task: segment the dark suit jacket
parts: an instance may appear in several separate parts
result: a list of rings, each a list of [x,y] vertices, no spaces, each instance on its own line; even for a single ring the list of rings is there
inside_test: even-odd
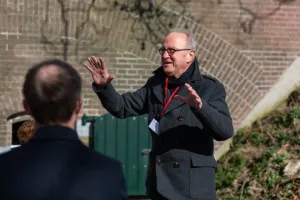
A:
[[[121,164],[117,161],[100,154],[82,144],[75,131],[66,127],[58,126],[48,126],[39,128],[32,139],[27,143],[8,152],[0,155],[0,199],[7,200],[46,200],[51,199],[56,200],[60,199],[65,200],[113,200],[111,199],[122,200],[127,199],[124,177]]]
[[[211,200],[216,199],[215,184],[215,173],[216,161],[213,155],[214,146],[213,139],[220,141],[230,138],[233,134],[233,129],[231,117],[225,100],[226,96],[225,88],[219,81],[212,77],[200,74],[198,63],[196,59],[193,64],[195,68],[188,83],[195,89],[197,93],[202,99],[203,105],[200,110],[195,110],[185,103],[177,100],[173,99],[167,108],[164,115],[159,121],[158,134],[151,131],[152,139],[152,147],[149,159],[148,174],[146,182],[147,192],[152,199],[158,199],[158,193],[168,199],[175,200],[196,199]],[[111,84],[104,88],[98,88],[93,84],[93,89],[97,94],[103,106],[113,115],[119,118],[123,118],[137,115],[148,114],[149,123],[163,110],[163,92],[165,80],[165,75],[161,66],[154,73],[154,74],[143,87],[132,93],[118,94]],[[188,96],[188,91],[186,87],[182,85],[176,95]]]

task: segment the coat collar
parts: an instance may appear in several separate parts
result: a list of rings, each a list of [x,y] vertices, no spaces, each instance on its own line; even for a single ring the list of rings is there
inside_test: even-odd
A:
[[[76,131],[64,126],[55,125],[51,126],[44,126],[37,129],[32,139],[33,140],[74,140],[79,140],[78,136]]]
[[[154,71],[153,70],[154,77],[153,92],[161,104],[163,104],[163,99],[164,97],[163,92],[165,84],[165,80],[166,76],[163,70],[162,66]],[[188,67],[195,67],[193,72],[190,78],[189,84],[194,88],[200,87],[201,83],[201,82],[203,78],[200,72],[199,65],[197,58],[195,58],[194,62]],[[184,104],[184,102],[179,101],[175,99],[173,99],[170,103],[165,112],[165,114],[166,114],[172,110]],[[181,86],[176,94],[184,97],[188,96],[188,92],[187,88],[183,85],[184,86]]]

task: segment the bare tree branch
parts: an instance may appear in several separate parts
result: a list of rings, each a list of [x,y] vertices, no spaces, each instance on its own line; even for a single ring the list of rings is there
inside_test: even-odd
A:
[[[79,5],[86,4],[79,0],[76,7],[68,7],[64,0],[57,0],[61,11],[60,19],[63,25],[63,35],[60,40],[56,39],[51,39],[46,33],[46,26],[49,26],[49,7],[50,1],[46,0],[46,15],[41,27],[41,41],[44,45],[44,50],[53,50],[55,55],[59,54],[58,47],[59,44],[63,46],[63,56],[64,60],[67,60],[70,53],[74,54],[78,60],[80,45],[84,42],[89,45],[95,44],[99,37],[94,37],[86,39],[82,38],[85,32],[100,35],[106,32],[107,28],[100,28],[99,23],[91,18],[91,13],[97,15],[104,11],[114,11],[118,9],[126,15],[125,19],[130,19],[134,22],[131,25],[131,31],[135,40],[139,42],[142,50],[145,49],[145,44],[149,43],[155,46],[162,41],[163,38],[170,28],[174,26],[173,22],[178,16],[172,12],[167,11],[164,7],[167,0],[161,0],[159,4],[152,0],[123,0],[121,3],[118,1],[103,0],[101,7],[96,4],[96,0],[91,0],[87,7],[88,8]],[[257,20],[262,20],[275,14],[280,8],[283,3],[291,2],[295,0],[274,0],[279,2],[276,7],[266,14],[260,14],[245,6],[241,0],[237,0],[240,12],[246,14],[246,18],[239,17],[239,26],[247,33],[251,34],[254,25]],[[188,8],[187,9],[188,3],[192,0],[173,0],[172,5],[179,11],[179,15],[183,15],[188,17],[193,20],[193,16],[187,12]],[[71,20],[78,20],[71,17],[78,14],[82,14],[84,15],[83,19],[79,19],[79,23],[74,32],[70,32]],[[70,48],[70,39],[69,34],[74,35],[75,41],[74,50]],[[224,1],[220,0],[214,1],[210,0],[214,4],[220,4]],[[185,24],[185,28],[189,28],[189,24]]]
[[[86,18],[80,25],[76,27],[75,36],[76,39],[75,54],[78,59],[78,55],[79,45],[80,44],[79,39],[80,36],[83,31],[85,25],[89,22],[90,18],[90,14],[91,10],[95,3],[95,0],[92,0],[87,9],[86,14]]]
[[[240,25],[244,32],[249,33],[249,34],[253,32],[252,31],[254,24],[257,20],[264,20],[264,19],[269,17],[273,15],[281,8],[282,3],[280,0],[277,5],[274,9],[267,13],[263,15],[261,15],[253,11],[249,8],[245,7],[242,2],[242,0],[237,0],[239,7],[240,10],[243,11],[249,15],[250,17],[246,19],[242,20],[240,16],[239,19],[239,21]]]
[[[174,14],[164,10],[163,5],[168,1],[166,0],[162,1],[158,4],[154,4],[154,1],[148,0],[149,1],[135,0],[127,0],[125,3],[121,4],[116,1],[114,5],[120,9],[120,11],[127,13],[126,19],[132,18],[134,22],[131,26],[131,30],[136,40],[141,43],[141,49],[143,50],[146,42],[150,42],[151,44],[156,45],[161,42],[162,38],[173,25],[172,21]],[[187,9],[187,3],[191,0],[175,0],[176,9],[180,8],[180,12],[183,16],[188,14]],[[146,31],[137,31],[136,27],[139,27],[140,30],[142,26]]]
[[[41,43],[44,44],[43,47],[45,51],[48,51],[47,47],[50,46],[51,49],[53,49],[55,53],[56,53],[58,49],[57,48],[54,43],[49,40],[45,34],[45,27],[49,22],[49,2],[50,4],[49,0],[46,0],[46,9],[45,18],[42,24],[41,25]]]
[[[102,11],[109,10],[109,8],[104,6],[103,8],[97,7],[95,5],[96,0],[91,0],[91,1],[87,8],[82,8],[80,5],[84,2],[80,1],[76,4],[77,5],[72,7],[68,6],[64,0],[57,0],[58,5],[59,3],[61,13],[60,14],[60,18],[62,25],[63,30],[62,34],[59,38],[50,38],[50,33],[46,34],[46,27],[51,25],[49,19],[49,7],[50,1],[46,0],[46,10],[45,19],[42,24],[41,31],[41,42],[45,51],[49,53],[54,53],[54,55],[60,55],[59,46],[62,45],[62,54],[64,60],[66,61],[68,60],[68,56],[74,53],[78,62],[79,49],[81,42],[87,42],[87,41],[91,44],[95,43],[97,37],[95,39],[81,40],[81,35],[82,37],[83,32],[87,30],[87,28],[92,28],[86,32],[93,32],[97,35],[99,35],[107,31],[106,29],[100,30],[97,26],[97,22],[91,21],[90,15],[93,9],[98,15]],[[79,25],[75,27],[75,31],[70,33],[70,27],[72,20],[78,20],[73,17],[81,13],[83,13],[85,19],[80,19]],[[71,42],[70,38],[70,34],[74,36],[75,41],[74,50],[70,48]]]
[[[61,7],[61,19],[64,25],[64,38],[61,39],[61,40],[63,44],[63,56],[65,61],[69,60],[68,59],[68,54],[69,38],[69,21],[67,19],[67,14],[65,5],[64,0],[57,0]]]

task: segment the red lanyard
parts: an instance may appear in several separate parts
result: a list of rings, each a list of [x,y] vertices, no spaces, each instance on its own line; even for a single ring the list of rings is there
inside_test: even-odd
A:
[[[177,92],[179,88],[179,86],[177,87],[176,88],[173,92],[168,100],[167,100],[166,96],[167,98],[168,86],[168,77],[167,77],[165,82],[164,95],[164,107],[161,113],[160,112],[160,117],[162,117],[166,109]]]

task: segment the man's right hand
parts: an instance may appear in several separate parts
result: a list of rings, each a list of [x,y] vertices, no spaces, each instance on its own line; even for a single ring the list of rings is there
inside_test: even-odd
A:
[[[98,61],[93,55],[92,57],[88,57],[88,61],[90,64],[90,66],[86,64],[83,65],[91,72],[92,76],[93,79],[96,86],[103,87],[107,86],[115,77],[115,76],[108,73],[106,66],[102,58],[100,57]]]

